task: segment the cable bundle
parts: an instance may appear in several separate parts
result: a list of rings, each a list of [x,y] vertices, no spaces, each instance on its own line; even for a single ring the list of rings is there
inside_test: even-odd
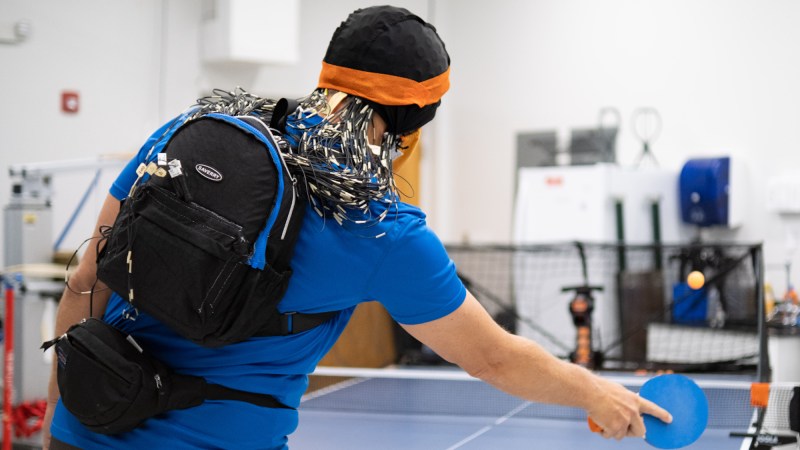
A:
[[[385,133],[381,146],[369,145],[367,134],[373,112],[372,108],[357,97],[351,97],[349,102],[341,109],[314,123],[307,119],[318,117],[319,98],[325,96],[316,91],[287,124],[287,134],[293,135],[301,130],[300,139],[296,148],[287,160],[287,164],[295,167],[303,173],[309,192],[312,206],[319,215],[329,214],[341,225],[345,220],[361,225],[377,224],[384,219],[397,198],[391,166],[391,152],[397,148],[398,138],[394,135]],[[371,201],[387,205],[376,214],[370,207]]]
[[[363,226],[371,226],[383,221],[398,200],[397,190],[392,174],[392,158],[398,147],[399,139],[395,134],[386,133],[380,146],[368,144],[368,129],[374,113],[373,108],[357,97],[348,97],[349,102],[337,111],[331,113],[324,90],[318,90],[300,101],[300,106],[287,119],[285,136],[273,131],[290,172],[305,182],[311,206],[321,217],[332,217],[340,225],[349,222]],[[277,102],[255,96],[238,87],[234,92],[215,89],[213,95],[197,100],[198,110],[192,114],[192,118],[215,112],[231,115],[255,115],[269,124]],[[385,206],[375,208],[376,204]]]
[[[257,115],[268,122],[272,115],[276,101],[259,97],[251,94],[238,86],[234,91],[229,92],[221,89],[212,89],[212,95],[198,99],[196,106],[199,107],[192,116],[193,118],[211,113],[219,113],[233,116],[242,115]]]

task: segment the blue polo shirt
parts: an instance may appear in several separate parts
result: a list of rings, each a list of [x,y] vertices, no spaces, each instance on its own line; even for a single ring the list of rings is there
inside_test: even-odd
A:
[[[220,348],[204,348],[180,336],[147,314],[140,312],[135,321],[124,318],[122,313],[128,302],[112,293],[103,319],[131,334],[145,349],[180,373],[203,376],[210,382],[241,390],[270,394],[289,406],[297,407],[308,384],[307,376],[333,345],[345,327],[356,305],[366,301],[379,301],[396,321],[405,324],[419,324],[440,318],[456,310],[464,300],[466,292],[440,240],[427,226],[424,213],[413,206],[400,203],[380,224],[364,229],[354,225],[341,226],[333,220],[320,217],[309,207],[300,232],[292,262],[293,274],[287,291],[279,306],[280,311],[314,312],[340,311],[333,319],[313,329],[296,335],[275,337],[258,337]],[[197,407],[171,411],[148,420],[132,432],[111,436],[97,434],[85,429],[59,402],[51,427],[52,436],[62,441],[83,448],[145,449],[150,448],[192,448],[281,449],[287,447],[287,436],[298,427],[298,413],[294,410],[264,408],[243,402],[210,400]],[[134,171],[150,146],[146,145],[121,173],[109,192],[119,200],[126,196],[136,176]],[[383,232],[387,234],[379,238],[371,237]]]

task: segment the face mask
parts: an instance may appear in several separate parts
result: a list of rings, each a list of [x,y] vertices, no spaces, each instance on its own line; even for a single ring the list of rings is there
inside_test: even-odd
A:
[[[396,170],[400,170],[404,163],[409,160],[414,151],[419,147],[419,142],[421,133],[421,129],[418,129],[411,133],[401,136],[400,144],[396,156],[393,154],[393,168]]]
[[[347,94],[343,92],[337,92],[332,95],[328,98],[329,111],[332,112],[336,111],[337,106],[347,97]]]

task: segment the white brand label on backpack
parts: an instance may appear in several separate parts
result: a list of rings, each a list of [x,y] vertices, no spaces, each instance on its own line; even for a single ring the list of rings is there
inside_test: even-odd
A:
[[[202,164],[198,164],[194,167],[198,173],[209,180],[217,182],[221,181],[223,177],[221,173],[217,170],[207,165]]]

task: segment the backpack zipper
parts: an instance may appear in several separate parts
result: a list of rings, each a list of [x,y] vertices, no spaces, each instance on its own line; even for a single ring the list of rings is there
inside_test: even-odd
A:
[[[296,186],[297,180],[290,172],[276,139],[274,137],[267,127],[267,131],[272,142],[288,176],[292,183],[292,198],[288,214],[281,235],[281,240],[284,240],[287,233],[288,229],[295,205],[296,199]]]
[[[279,157],[284,167],[289,178],[292,182],[292,197],[288,215],[281,234],[281,240],[284,240],[285,238],[295,205],[296,201],[296,188],[297,180],[290,172],[276,139],[269,128],[264,121],[259,118],[254,118],[263,125],[266,131],[265,138],[269,139],[270,143],[275,147],[275,150]]]
[[[289,178],[291,179],[292,183],[292,198],[289,210],[285,224],[281,236],[281,241],[285,238],[288,228],[289,223],[292,216],[295,205],[296,197],[296,179],[289,174]],[[282,155],[281,157],[282,161],[283,159]],[[288,167],[287,172],[288,174]]]

